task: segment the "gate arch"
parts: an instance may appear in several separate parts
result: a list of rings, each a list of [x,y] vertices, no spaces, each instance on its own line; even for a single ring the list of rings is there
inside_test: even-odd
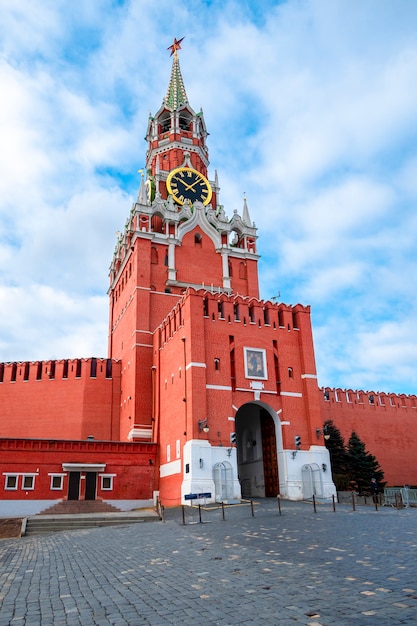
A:
[[[241,406],[236,414],[235,421],[238,472],[243,498],[254,497],[268,497],[277,496],[279,492],[279,480],[278,465],[279,451],[282,451],[282,445],[281,424],[275,411],[267,405],[259,401],[254,401]]]

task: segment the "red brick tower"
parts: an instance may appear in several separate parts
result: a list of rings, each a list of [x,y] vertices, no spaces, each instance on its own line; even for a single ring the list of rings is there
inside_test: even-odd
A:
[[[176,39],[171,47],[173,55],[171,78],[160,110],[148,120],[146,172],[123,232],[119,237],[110,271],[110,328],[109,357],[122,360],[120,423],[120,439],[156,441],[159,445],[159,482],[162,501],[168,505],[186,501],[189,496],[205,494],[208,500],[232,500],[244,496],[281,495],[297,499],[311,493],[326,496],[334,492],[327,452],[321,434],[320,394],[317,383],[309,307],[283,305],[259,300],[256,240],[258,235],[244,199],[242,214],[228,218],[219,200],[218,178],[210,179],[206,128],[202,111],[196,113],[188,102],[177,55],[180,44]]]
[[[258,297],[258,282],[255,227],[251,224],[245,200],[242,216],[234,214],[232,220],[227,219],[219,200],[217,173],[214,181],[207,181],[208,153],[206,142],[207,133],[202,110],[196,114],[188,102],[177,54],[179,42],[175,41],[172,47],[174,58],[167,92],[159,111],[149,119],[146,137],[148,144],[146,165],[147,177],[143,175],[136,203],[132,207],[124,232],[119,236],[110,269],[110,320],[109,357],[123,360],[120,438],[152,437],[152,334],[188,287],[201,288],[207,287],[220,293],[236,292],[244,296]]]

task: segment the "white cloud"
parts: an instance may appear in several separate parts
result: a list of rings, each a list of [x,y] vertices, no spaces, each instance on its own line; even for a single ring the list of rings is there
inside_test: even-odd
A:
[[[0,104],[0,299],[10,314],[0,329],[1,358],[20,360],[107,354],[107,272],[115,242],[115,231],[123,228],[138,181],[137,170],[144,165],[146,145],[143,140],[149,112],[159,108],[168,83],[171,63],[166,49],[174,36],[186,36],[180,58],[189,101],[195,109],[204,108],[213,171],[218,168],[222,202],[228,215],[241,210],[246,191],[251,217],[259,227],[261,296],[268,298],[280,291],[284,302],[311,304],[320,384],[412,391],[417,389],[415,318],[416,287],[417,189],[417,46],[415,38],[417,3],[405,0],[399,6],[388,1],[355,3],[324,0],[277,2],[174,3],[162,0],[156,13],[151,2],[117,3],[96,0],[79,5],[18,0],[0,9],[3,31],[0,65],[3,98]]]

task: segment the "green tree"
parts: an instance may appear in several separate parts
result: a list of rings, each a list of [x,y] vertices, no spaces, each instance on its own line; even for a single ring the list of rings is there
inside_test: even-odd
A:
[[[383,480],[384,474],[375,456],[365,449],[365,445],[356,433],[353,431],[349,440],[347,449],[348,457],[348,471],[351,484],[357,489],[360,494],[368,492],[371,480],[375,476],[381,488],[384,486]]]
[[[348,455],[346,449],[344,440],[339,430],[335,425],[333,420],[328,420],[323,424],[323,429],[325,437],[325,445],[329,452],[330,457],[333,480],[338,491],[349,490],[350,480],[348,470]]]

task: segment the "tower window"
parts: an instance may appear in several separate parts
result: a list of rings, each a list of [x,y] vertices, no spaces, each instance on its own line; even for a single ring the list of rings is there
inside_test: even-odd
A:
[[[230,362],[231,382],[233,392],[236,388],[236,378],[235,357],[235,352],[233,347],[230,351]]]
[[[191,120],[190,120],[189,116],[188,116],[183,113],[184,114],[180,114],[179,119],[179,126],[181,130],[189,131],[190,129]]]
[[[293,312],[292,314],[293,324],[293,328],[295,329],[299,329],[298,320],[298,314]]]
[[[196,233],[194,237],[194,239],[195,245],[201,248],[202,246],[202,236],[200,233]]]
[[[293,378],[293,369],[294,368],[290,367],[288,369],[288,374],[289,378]]]

